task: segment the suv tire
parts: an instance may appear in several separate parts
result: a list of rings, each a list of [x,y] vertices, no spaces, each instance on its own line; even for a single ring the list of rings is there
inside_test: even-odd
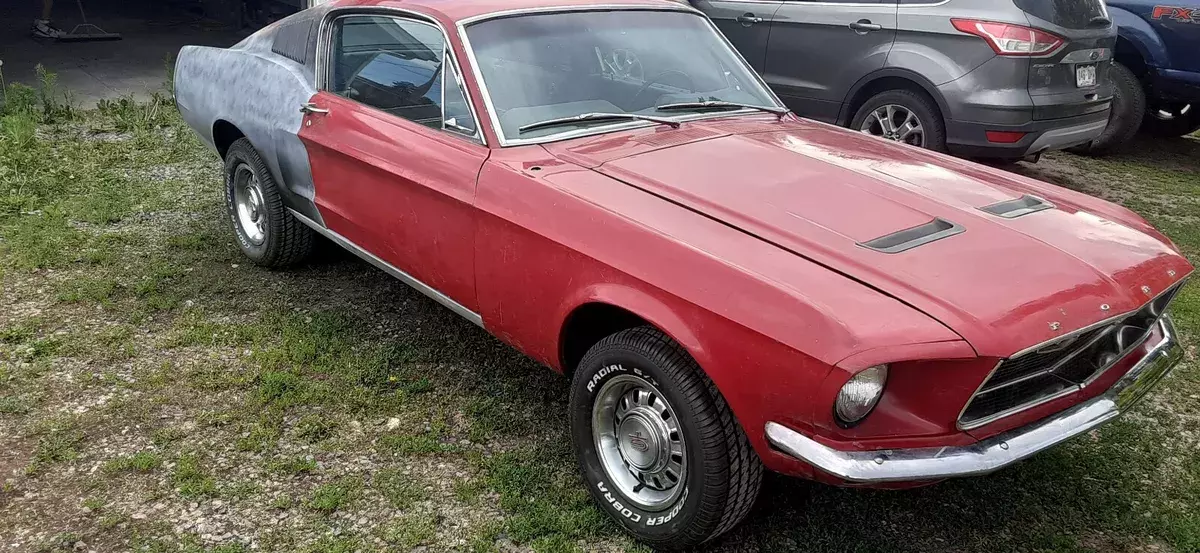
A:
[[[731,529],[747,515],[759,492],[763,466],[721,394],[684,349],[658,330],[644,326],[618,332],[601,340],[586,353],[572,378],[569,409],[572,441],[587,487],[600,508],[641,541],[657,548],[687,551]]]
[[[1175,138],[1189,135],[1200,129],[1200,105],[1193,105],[1187,114],[1176,116],[1170,119],[1163,119],[1151,111],[1146,112],[1141,128],[1149,135],[1166,138]]]
[[[1098,156],[1114,152],[1130,141],[1143,125],[1143,115],[1146,109],[1146,98],[1140,81],[1128,68],[1114,61],[1110,66],[1109,76],[1114,85],[1114,91],[1110,116],[1108,125],[1098,137],[1087,143],[1069,148],[1068,151],[1076,154]]]
[[[247,138],[239,138],[228,148],[225,158],[225,195],[227,212],[240,248],[245,256],[259,266],[274,268],[287,267],[304,261],[312,252],[315,239],[314,231],[299,221],[284,207],[279,189],[266,165]]]
[[[898,106],[914,115],[921,124],[924,134],[924,148],[941,152],[946,152],[946,137],[945,124],[933,100],[924,94],[904,89],[895,89],[879,93],[867,100],[857,111],[851,121],[850,128],[861,132],[867,119],[877,110],[891,106]]]

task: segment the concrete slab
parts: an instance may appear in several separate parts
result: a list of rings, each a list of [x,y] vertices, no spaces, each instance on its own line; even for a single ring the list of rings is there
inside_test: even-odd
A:
[[[29,33],[34,17],[41,11],[41,0],[6,0],[0,8],[0,63],[5,81],[36,85],[35,67],[40,64],[57,75],[60,86],[70,91],[73,101],[80,107],[92,107],[100,100],[130,96],[146,100],[153,92],[163,90],[168,76],[169,63],[184,44],[231,46],[250,33],[189,14],[186,4],[173,4],[157,1],[83,0],[88,20],[109,32],[121,33],[124,40],[68,43],[32,38]],[[56,0],[52,18],[56,27],[68,31],[82,20],[75,0]]]

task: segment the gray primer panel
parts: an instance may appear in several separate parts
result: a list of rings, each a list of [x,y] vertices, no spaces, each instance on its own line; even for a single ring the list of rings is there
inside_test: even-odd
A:
[[[218,120],[228,121],[240,129],[259,152],[277,182],[282,185],[285,204],[311,219],[323,223],[314,203],[315,191],[306,149],[297,135],[303,122],[303,115],[298,109],[315,94],[312,65],[302,65],[270,51],[277,24],[262,30],[229,49],[185,45],[180,53],[175,68],[175,88],[176,102],[185,120],[210,147],[214,148],[213,127]]]

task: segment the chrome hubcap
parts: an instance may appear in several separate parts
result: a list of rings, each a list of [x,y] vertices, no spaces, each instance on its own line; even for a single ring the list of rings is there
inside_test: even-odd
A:
[[[873,111],[863,122],[860,131],[864,133],[924,148],[926,139],[922,122],[914,113],[904,106],[896,105],[884,105]]]
[[[674,413],[659,390],[643,378],[630,375],[620,375],[607,382],[598,393],[593,408],[593,437],[602,465],[611,484],[640,508],[651,511],[664,509],[672,505],[684,489],[683,481],[686,475],[686,457],[683,436]]]
[[[237,223],[245,238],[253,245],[261,245],[265,239],[266,226],[267,220],[261,185],[249,166],[243,163],[237,166],[234,173],[234,199]]]

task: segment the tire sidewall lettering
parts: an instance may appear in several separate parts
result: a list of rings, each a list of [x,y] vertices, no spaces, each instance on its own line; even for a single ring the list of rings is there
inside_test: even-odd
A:
[[[684,489],[677,500],[663,511],[646,511],[631,505],[630,501],[620,491],[609,485],[597,460],[589,460],[589,465],[595,465],[592,473],[596,475],[593,495],[612,512],[614,517],[632,527],[641,527],[654,531],[671,523],[686,509],[689,497],[689,483],[683,481]],[[615,361],[605,364],[588,379],[585,387],[588,397],[594,398],[607,380],[619,375],[632,375],[643,379],[660,389],[659,380],[647,370],[641,368],[632,363]],[[594,448],[588,447],[591,456],[596,456]]]
[[[636,366],[628,367],[621,363],[613,363],[604,366],[591,377],[588,382],[586,388],[589,394],[593,395],[601,388],[601,384],[610,377],[619,374],[631,374],[646,380],[656,387],[659,387],[658,381],[651,375]]]
[[[234,171],[240,164],[244,164],[253,172],[257,173],[254,162],[237,152],[232,152],[226,163],[225,178],[226,183],[225,192],[225,200],[228,217],[240,247],[245,254],[253,259],[258,259],[264,254],[271,239],[271,233],[268,227],[263,244],[256,246],[249,242],[238,222],[234,197],[235,193],[235,185]]]

